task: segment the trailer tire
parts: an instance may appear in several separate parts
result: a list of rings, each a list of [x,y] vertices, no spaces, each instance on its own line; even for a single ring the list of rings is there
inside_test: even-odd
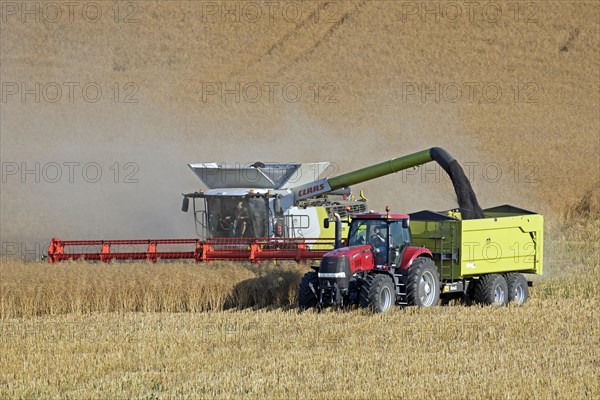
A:
[[[508,302],[514,302],[518,305],[523,305],[528,299],[528,283],[524,275],[517,273],[508,273],[504,275],[507,283],[508,293]]]
[[[315,307],[318,303],[318,299],[315,292],[318,292],[319,287],[319,283],[318,276],[317,272],[312,271],[306,273],[303,277],[299,286],[298,295],[298,309],[304,310]],[[311,288],[311,284],[315,291],[314,293]]]
[[[428,307],[439,305],[441,292],[439,274],[437,267],[432,259],[424,257],[418,257],[410,266],[408,270],[407,301],[409,305]]]
[[[466,284],[467,284],[467,288],[463,296],[463,301],[466,306],[472,306],[475,302],[475,287],[477,286],[478,280],[473,279],[469,279]]]
[[[369,308],[376,313],[386,312],[388,310],[396,303],[396,294],[394,282],[389,275],[381,273],[376,273],[367,275],[361,287],[360,304],[362,307]]]
[[[473,295],[475,301],[482,304],[488,305],[505,306],[508,300],[508,288],[506,280],[502,275],[496,274],[488,274],[480,277],[479,279],[475,284]]]

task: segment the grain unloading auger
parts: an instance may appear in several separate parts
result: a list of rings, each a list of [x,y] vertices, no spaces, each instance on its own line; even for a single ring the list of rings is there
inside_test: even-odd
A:
[[[256,261],[272,259],[301,261],[320,258],[328,251],[335,247],[334,236],[340,237],[348,230],[347,226],[325,227],[323,221],[328,218],[346,218],[353,214],[366,212],[366,199],[350,200],[350,186],[435,161],[448,173],[454,185],[463,219],[482,218],[484,214],[479,206],[469,183],[457,161],[443,149],[435,147],[330,178],[317,179],[328,167],[329,163],[290,164],[274,163],[234,164],[206,163],[188,165],[205,185],[207,190],[184,194],[182,211],[188,212],[191,199],[198,238],[190,239],[96,240],[65,241],[53,238],[47,251],[50,262],[77,259],[106,261],[117,260],[171,260],[192,259],[198,261],[223,260],[243,260]]]

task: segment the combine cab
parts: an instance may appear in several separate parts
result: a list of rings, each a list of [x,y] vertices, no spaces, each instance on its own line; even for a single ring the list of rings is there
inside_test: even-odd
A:
[[[365,201],[353,201],[348,199],[351,193],[349,188],[342,188],[313,197],[302,199],[297,196],[298,188],[312,185],[316,178],[328,168],[329,163],[319,163],[291,164],[271,163],[236,164],[202,163],[189,165],[207,189],[185,194],[181,211],[188,212],[190,200],[193,204],[193,212],[197,234],[201,239],[216,238],[328,238],[333,243],[333,230],[324,229],[320,223],[323,219],[336,213],[346,216],[353,212],[360,212],[366,210]]]

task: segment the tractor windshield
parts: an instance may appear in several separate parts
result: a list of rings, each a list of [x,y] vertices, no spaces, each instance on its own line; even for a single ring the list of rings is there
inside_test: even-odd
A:
[[[354,219],[351,224],[348,243],[350,246],[368,244],[373,244],[376,248],[395,247],[401,247],[411,242],[411,234],[407,225],[403,224],[403,220],[390,221],[387,223],[379,219],[370,220]]]
[[[386,223],[380,220],[364,220],[356,219],[352,221],[350,229],[348,242],[350,246],[358,245],[371,244],[377,248],[381,248],[385,249],[386,247],[388,232],[387,233],[388,228]]]
[[[217,238],[221,237],[225,238],[232,237],[239,238],[246,237],[250,238],[255,237],[268,237],[268,212],[267,205],[264,199],[258,198],[250,198],[238,196],[215,196],[206,198],[207,218],[208,226],[211,236]]]

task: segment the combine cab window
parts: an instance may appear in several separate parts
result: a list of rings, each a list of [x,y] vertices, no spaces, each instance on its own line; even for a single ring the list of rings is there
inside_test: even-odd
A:
[[[258,198],[232,197],[206,197],[207,204],[208,226],[212,237],[264,237],[268,236],[267,226],[268,220],[268,212],[265,200]]]

